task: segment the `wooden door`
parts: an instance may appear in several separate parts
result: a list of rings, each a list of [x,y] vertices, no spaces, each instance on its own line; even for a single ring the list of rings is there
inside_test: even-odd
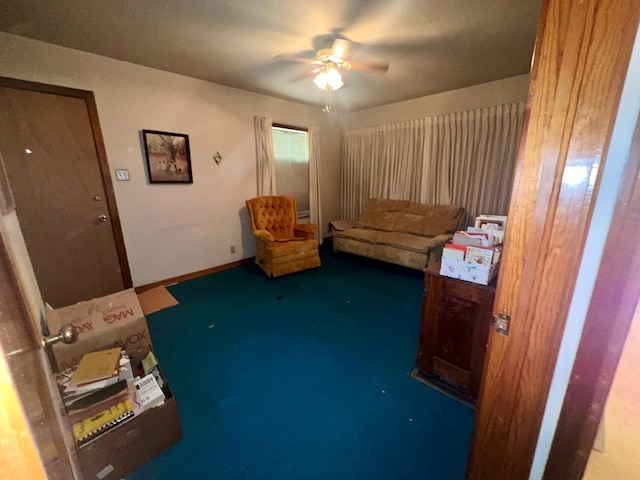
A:
[[[115,292],[131,286],[131,282],[108,171],[104,157],[97,117],[91,108],[93,98],[90,92],[47,88],[41,92],[37,85],[3,79],[0,83],[0,150],[3,154],[21,228],[44,300],[55,308]]]
[[[0,478],[16,478],[68,480],[82,477],[76,461],[74,444],[64,418],[62,403],[54,382],[49,363],[41,344],[38,323],[44,308],[26,252],[0,157],[0,429],[2,433],[0,453]]]
[[[602,225],[603,218],[592,218],[597,198],[620,198],[620,192],[601,190],[603,174],[609,162],[625,162],[624,158],[609,157],[609,148],[640,17],[640,1],[592,0],[569,2],[562,0],[544,0],[534,58],[524,132],[515,174],[502,264],[493,314],[503,312],[512,316],[509,336],[491,333],[466,476],[471,479],[526,479],[530,476],[552,380],[591,224]],[[551,456],[550,460],[574,465],[573,456],[582,454],[565,448],[562,456]],[[602,382],[595,371],[584,370],[585,382]],[[601,271],[611,268],[610,279],[626,272],[604,263]],[[580,405],[573,404],[576,415],[592,415]],[[565,428],[558,431],[567,436],[585,433]],[[623,233],[633,238],[638,229]],[[580,478],[550,475],[545,478]],[[637,178],[637,171],[630,170],[631,179]],[[616,285],[623,285],[625,279],[619,277]],[[617,253],[624,255],[633,251],[623,250]],[[616,310],[615,302],[608,306]],[[590,420],[598,423],[599,417]]]

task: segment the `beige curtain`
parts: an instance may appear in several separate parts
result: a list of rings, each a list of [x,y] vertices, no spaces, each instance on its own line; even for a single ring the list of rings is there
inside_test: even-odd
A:
[[[309,179],[310,223],[318,225],[319,229],[315,236],[321,245],[323,240],[322,233],[322,220],[320,194],[320,157],[319,132],[317,127],[311,127],[308,132],[309,148]]]
[[[254,130],[256,147],[257,173],[258,182],[257,189],[258,196],[275,195],[276,191],[275,165],[272,132],[272,121],[270,118],[254,116]]]
[[[506,214],[512,186],[514,167],[524,112],[525,103],[513,103],[434,117],[431,132],[431,143],[425,169],[426,186],[425,190],[427,203],[454,204],[463,206],[466,210],[468,224],[479,214]]]
[[[356,220],[366,199],[373,197],[403,199],[433,204],[456,204],[466,208],[468,222],[480,213],[503,214],[507,212],[514,166],[524,111],[524,103],[515,103],[349,131],[344,133],[342,139],[341,213],[344,219]]]
[[[414,120],[346,132],[342,140],[342,177],[341,181],[342,199],[342,216],[346,219],[356,219],[365,201],[370,198],[408,199],[414,201],[420,201],[423,172],[422,158],[425,154],[425,139],[429,122],[425,119]]]

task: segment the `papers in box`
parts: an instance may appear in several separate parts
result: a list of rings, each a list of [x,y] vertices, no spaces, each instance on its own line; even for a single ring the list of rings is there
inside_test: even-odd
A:
[[[497,274],[502,248],[502,244],[507,217],[498,215],[482,215],[476,218],[475,227],[470,227],[465,231],[459,231],[454,234],[453,243],[444,246],[440,271],[441,275],[487,285]]]
[[[498,272],[499,263],[495,263],[490,265],[484,265],[476,263],[452,260],[448,258],[442,258],[440,273],[441,275],[484,285],[488,285]]]

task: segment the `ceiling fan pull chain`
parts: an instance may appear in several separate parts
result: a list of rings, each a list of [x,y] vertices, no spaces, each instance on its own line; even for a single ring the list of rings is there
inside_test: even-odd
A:
[[[332,89],[329,84],[326,84],[325,89],[325,107],[323,110],[326,112],[330,112],[331,110],[332,96]]]

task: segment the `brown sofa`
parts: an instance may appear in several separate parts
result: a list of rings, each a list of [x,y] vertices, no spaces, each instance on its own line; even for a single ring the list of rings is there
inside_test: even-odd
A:
[[[444,244],[452,238],[454,232],[463,226],[465,215],[463,207],[448,205],[429,205],[400,200],[378,199],[369,199],[360,214],[358,222],[353,222],[354,226],[350,226],[345,222],[333,222],[333,250],[372,258],[420,270],[431,264],[440,260]]]

